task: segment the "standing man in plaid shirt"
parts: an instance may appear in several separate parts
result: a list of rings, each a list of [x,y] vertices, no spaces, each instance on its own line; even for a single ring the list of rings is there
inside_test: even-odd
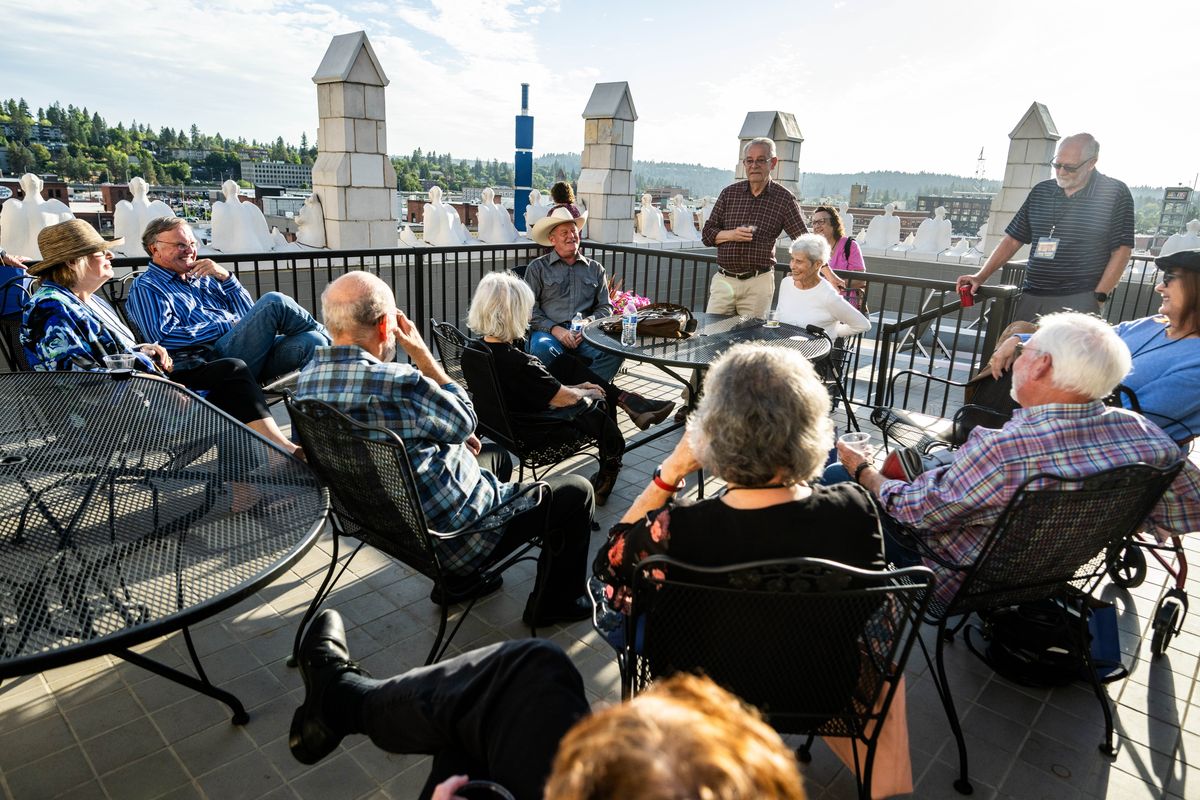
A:
[[[734,183],[722,190],[703,229],[702,238],[705,245],[717,248],[718,272],[711,281],[707,313],[736,314],[765,318],[774,296],[775,243],[784,230],[793,240],[807,231],[801,215],[798,201],[792,193],[771,179],[771,173],[778,163],[774,141],[765,137],[751,139],[744,148],[743,159],[747,179]]]
[[[431,595],[434,602],[445,604],[470,599],[471,572],[498,561],[547,529],[535,583],[522,618],[536,628],[590,617],[591,605],[585,596],[587,554],[594,503],[592,485],[579,474],[549,476],[549,489],[539,504],[531,505],[528,494],[499,511],[502,525],[491,512],[517,495],[518,484],[508,482],[512,468],[508,453],[494,445],[482,446],[474,431],[478,419],[466,391],[453,382],[436,361],[413,323],[396,308],[393,292],[380,278],[365,272],[349,272],[328,285],[321,297],[324,318],[334,345],[320,348],[299,378],[296,396],[324,401],[361,423],[389,429],[402,439],[413,470],[427,522],[432,530],[447,532],[480,524],[477,531],[437,543],[443,568],[452,576],[464,576],[462,594],[449,587],[449,596]],[[485,594],[500,587],[499,576],[473,594]],[[413,363],[394,362],[398,345]],[[533,603],[543,583],[545,588],[538,608]]]
[[[1013,365],[1013,396],[1021,406],[1001,429],[975,428],[950,464],[930,469],[909,482],[887,479],[862,456],[839,442],[839,458],[848,475],[835,465],[826,471],[825,482],[854,478],[876,496],[890,519],[913,530],[935,554],[950,563],[968,565],[975,560],[989,530],[1017,490],[1028,479],[1041,473],[1076,479],[1139,461],[1163,468],[1181,459],[1180,448],[1159,428],[1135,412],[1105,406],[1102,401],[1128,373],[1132,362],[1128,349],[1106,322],[1089,315],[1064,311],[1045,316]],[[1170,535],[1200,531],[1200,470],[1187,460],[1185,466],[1151,513],[1151,522]],[[888,559],[902,566],[920,562],[919,556],[898,542],[886,519],[884,525]],[[925,563],[938,574],[937,595],[945,601],[953,597],[964,573],[946,570],[930,559]]]

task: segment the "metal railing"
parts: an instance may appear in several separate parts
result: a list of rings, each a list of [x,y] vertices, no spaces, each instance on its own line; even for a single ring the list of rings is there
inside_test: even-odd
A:
[[[883,402],[889,375],[904,369],[913,369],[964,380],[991,351],[999,333],[1008,322],[1013,302],[1020,292],[1014,284],[982,287],[973,307],[963,308],[952,282],[861,272],[842,272],[843,277],[860,283],[873,327],[854,340],[846,377],[848,397],[857,404],[874,405]],[[210,257],[232,270],[255,297],[272,290],[285,292],[319,317],[319,295],[326,285],[343,273],[361,268],[377,275],[394,288],[398,302],[429,341],[431,319],[447,321],[463,329],[474,288],[485,273],[525,265],[547,250],[533,243],[518,244],[333,251],[303,251],[257,254],[218,254]],[[637,294],[698,309],[704,308],[717,258],[708,253],[583,242],[583,253],[604,263],[609,276]],[[1105,311],[1110,321],[1138,318],[1157,310],[1157,296],[1152,290],[1159,274],[1148,257],[1136,257]],[[953,400],[944,392],[904,404],[912,410],[944,415]],[[1004,284],[1019,283],[1025,265],[1015,262],[1004,267]],[[121,259],[113,262],[116,269],[145,267],[146,259]],[[788,272],[786,265],[777,264],[777,279]]]

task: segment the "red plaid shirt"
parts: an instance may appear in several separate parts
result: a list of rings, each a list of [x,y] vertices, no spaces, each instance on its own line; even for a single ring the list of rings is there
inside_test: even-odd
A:
[[[784,230],[793,239],[807,232],[796,197],[788,190],[772,180],[756,198],[751,192],[748,180],[734,183],[722,190],[703,229],[702,236],[704,244],[710,247],[716,246],[718,263],[725,271],[736,274],[760,272],[773,268],[776,262],[775,243]],[[756,229],[751,242],[728,242],[716,245],[716,236],[720,231],[736,228],[745,225],[755,225]]]

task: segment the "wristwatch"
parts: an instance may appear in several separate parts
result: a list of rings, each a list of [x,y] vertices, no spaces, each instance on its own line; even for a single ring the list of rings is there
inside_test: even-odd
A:
[[[1109,293],[1097,291],[1094,294],[1094,295],[1098,303],[1103,304],[1107,302],[1109,298]]]

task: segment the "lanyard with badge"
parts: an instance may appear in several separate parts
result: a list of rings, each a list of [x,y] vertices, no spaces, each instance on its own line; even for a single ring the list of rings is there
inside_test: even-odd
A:
[[[1034,249],[1034,259],[1053,260],[1055,256],[1061,240],[1055,236],[1056,228],[1067,208],[1065,204],[1060,207],[1056,197],[1054,217],[1048,237],[1039,237]]]

